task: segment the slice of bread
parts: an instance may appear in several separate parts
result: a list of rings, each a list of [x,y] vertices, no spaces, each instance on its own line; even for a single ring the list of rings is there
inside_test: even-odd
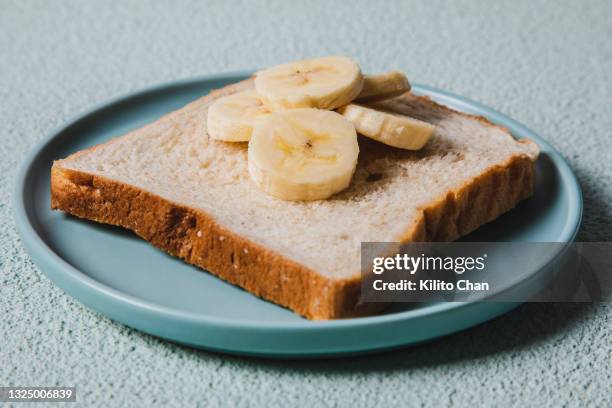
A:
[[[76,153],[53,164],[51,175],[51,207],[79,217],[129,228],[155,246],[204,269],[263,298],[289,308],[310,319],[342,318],[373,312],[366,306],[358,306],[360,287],[360,243],[367,241],[450,241],[466,234],[510,209],[533,192],[534,164],[538,154],[537,144],[527,140],[516,141],[507,131],[481,118],[457,112],[435,103],[428,98],[407,94],[389,102],[378,103],[378,107],[397,111],[436,125],[436,131],[425,148],[416,152],[392,148],[361,137],[359,161],[350,188],[326,200],[310,202],[282,201],[263,194],[250,179],[247,169],[247,145],[212,140],[206,132],[207,105],[220,96],[253,87],[251,79],[211,93],[149,125],[103,144]]]

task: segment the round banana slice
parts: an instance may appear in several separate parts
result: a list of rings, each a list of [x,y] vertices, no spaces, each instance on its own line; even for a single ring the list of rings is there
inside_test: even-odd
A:
[[[280,65],[258,72],[255,78],[255,88],[267,104],[275,110],[287,108],[307,108],[334,109],[349,103],[361,92],[363,85],[363,76],[357,63],[348,57],[338,56],[325,57],[294,62]]]
[[[324,199],[348,187],[356,167],[359,150],[356,132],[352,124],[336,112],[316,109],[296,109],[276,112],[255,126],[248,150],[248,165],[250,176],[263,191],[277,198],[294,201],[304,201]]]
[[[358,133],[362,135],[394,147],[411,150],[418,150],[424,146],[430,138],[435,129],[434,125],[403,115],[397,113],[380,110],[356,104],[349,104],[337,110],[355,126]]]
[[[207,125],[207,130],[209,135],[214,139],[233,142],[241,142],[250,140],[254,124],[271,113],[255,91],[245,91],[229,95],[218,99],[208,108]]]
[[[356,99],[356,101],[363,102],[371,102],[383,100],[398,96],[410,90],[411,88],[409,81],[404,73],[397,71],[387,72],[387,73],[371,75],[365,75],[364,80],[363,89]]]

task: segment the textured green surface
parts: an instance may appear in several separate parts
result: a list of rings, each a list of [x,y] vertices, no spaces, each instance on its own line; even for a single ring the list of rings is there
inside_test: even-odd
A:
[[[527,305],[493,322],[439,341],[403,351],[346,360],[283,362],[222,356],[178,347],[113,323],[88,310],[57,289],[37,270],[24,252],[15,231],[9,204],[16,167],[25,153],[49,131],[91,105],[144,86],[183,77],[268,65],[304,56],[330,54],[353,54],[367,71],[402,68],[416,81],[441,87],[493,106],[533,128],[562,152],[574,168],[584,188],[585,214],[580,240],[610,240],[612,236],[612,150],[610,146],[612,78],[611,7],[607,2],[470,1],[366,2],[209,2],[120,2],[103,6],[96,2],[0,2],[0,217],[3,227],[0,233],[0,385],[76,385],[81,406],[175,405],[290,406],[432,405],[543,406],[610,405],[609,389],[612,369],[611,309],[609,305]]]

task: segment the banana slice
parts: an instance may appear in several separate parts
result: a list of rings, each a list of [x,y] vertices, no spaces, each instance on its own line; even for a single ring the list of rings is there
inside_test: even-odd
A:
[[[409,81],[404,73],[396,71],[374,75],[365,75],[364,80],[363,89],[356,99],[356,101],[363,102],[370,102],[384,100],[398,96],[410,90],[411,88]]]
[[[245,91],[226,96],[218,99],[208,108],[207,127],[209,135],[214,139],[233,142],[249,141],[256,122],[267,116],[271,113],[255,91]]]
[[[248,148],[248,166],[251,177],[264,192],[281,199],[295,201],[324,199],[348,187],[356,167],[359,150],[356,132],[352,124],[336,112],[323,110],[303,108],[276,112],[255,126]]]
[[[275,110],[287,108],[309,108],[334,109],[349,103],[361,92],[363,84],[363,76],[357,63],[350,58],[339,56],[326,57],[306,60],[279,65],[257,73],[255,79],[255,88],[269,106]]]
[[[413,150],[417,150],[423,147],[429,139],[435,130],[435,126],[425,122],[396,113],[373,109],[366,106],[355,104],[350,104],[337,110],[354,125],[358,133],[388,145],[404,149]]]

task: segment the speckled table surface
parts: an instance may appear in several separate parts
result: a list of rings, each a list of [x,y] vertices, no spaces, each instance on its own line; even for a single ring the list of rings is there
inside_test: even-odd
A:
[[[0,385],[77,385],[79,405],[86,406],[443,406],[611,406],[612,310],[609,304],[529,304],[491,322],[435,342],[386,354],[342,360],[310,361],[277,361],[232,357],[183,348],[121,326],[85,308],[48,281],[23,250],[12,219],[10,201],[16,169],[25,154],[52,129],[76,113],[116,95],[161,82],[196,75],[263,66],[314,55],[344,54],[356,57],[366,72],[394,68],[405,70],[414,81],[448,89],[499,109],[544,135],[571,163],[582,185],[586,207],[580,240],[610,240],[612,236],[612,3],[605,1],[348,1],[344,2],[224,1],[144,1],[134,2],[54,1],[0,1],[0,267]]]

